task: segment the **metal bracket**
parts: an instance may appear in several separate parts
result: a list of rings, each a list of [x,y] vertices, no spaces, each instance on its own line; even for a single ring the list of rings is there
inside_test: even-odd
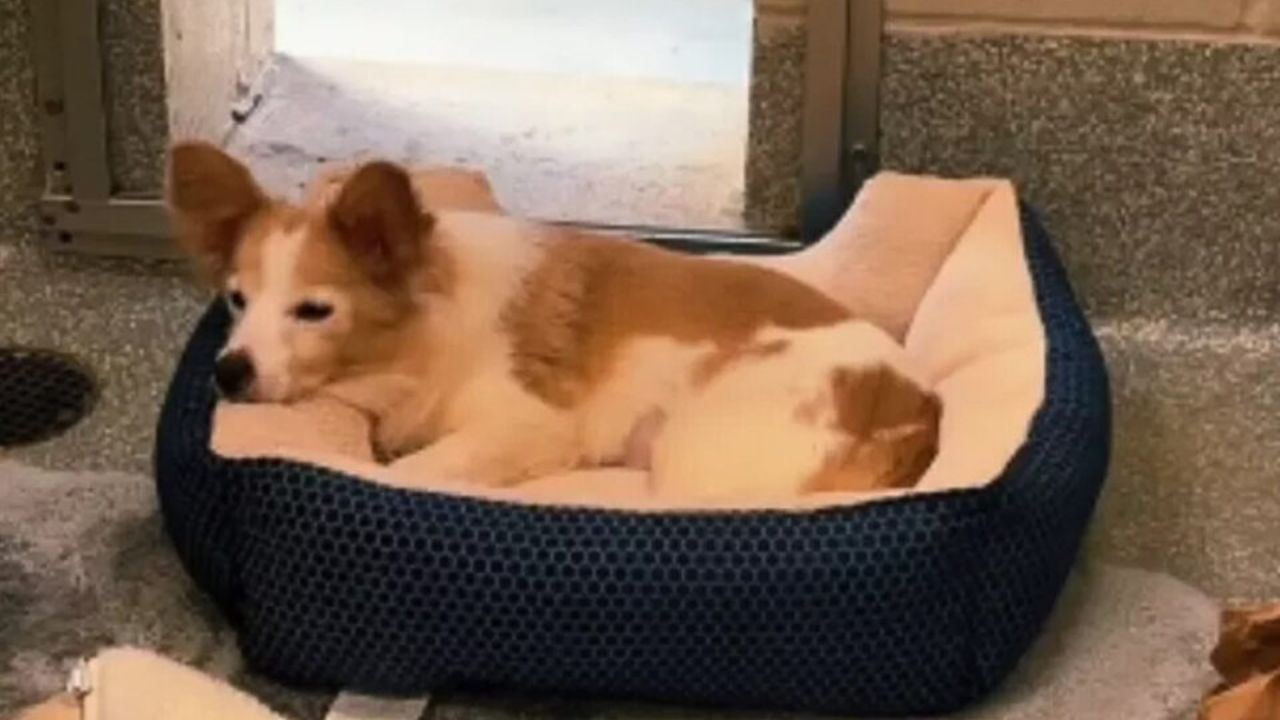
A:
[[[862,183],[879,168],[879,87],[881,71],[881,46],[884,18],[883,0],[808,0],[804,107],[802,117],[801,184],[801,236],[811,243],[830,229],[849,205]]]
[[[164,207],[158,198],[126,198],[114,196],[108,150],[108,127],[104,100],[102,50],[98,0],[28,0],[33,32],[38,104],[43,111],[42,134],[46,182],[39,209],[42,230],[55,249],[104,254],[122,254],[160,257],[172,255],[169,239],[172,234]]]
[[[111,255],[125,255],[155,258],[177,258],[177,249],[171,241],[173,232],[166,208],[158,199],[110,199],[99,201],[82,201],[73,196],[47,193],[40,202],[40,214],[42,226],[50,241],[58,250]]]

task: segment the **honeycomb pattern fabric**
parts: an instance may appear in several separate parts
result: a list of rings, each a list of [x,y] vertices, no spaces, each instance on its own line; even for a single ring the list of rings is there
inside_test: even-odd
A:
[[[97,399],[97,388],[87,369],[70,357],[54,351],[17,347],[0,348],[0,448],[30,444],[49,439],[68,429],[91,411]]]
[[[535,507],[393,489],[317,467],[279,460],[227,461],[208,450],[214,397],[207,377],[229,320],[216,305],[199,324],[176,374],[160,421],[156,459],[158,487],[169,531],[189,571],[236,623],[245,657],[256,670],[291,684],[396,694],[485,686],[702,704],[884,716],[952,711],[983,697],[1008,674],[1042,627],[1069,572],[1106,472],[1110,444],[1110,396],[1103,359],[1056,256],[1035,217],[1023,212],[1028,259],[1048,340],[1047,392],[1025,444],[991,486],[804,513],[770,512],[640,514],[608,510]]]

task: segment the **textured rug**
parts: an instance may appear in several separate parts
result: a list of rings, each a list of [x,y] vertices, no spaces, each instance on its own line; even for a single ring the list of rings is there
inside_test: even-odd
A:
[[[0,718],[60,690],[74,660],[111,644],[129,644],[151,648],[225,678],[258,696],[277,711],[300,720],[323,717],[331,696],[287,689],[245,671],[228,625],[186,576],[163,533],[149,477],[128,474],[51,472],[0,460]],[[1215,681],[1206,659],[1216,635],[1217,605],[1202,594],[1166,576],[1135,570],[1086,566],[1073,580],[1045,636],[1012,680],[989,702],[963,716],[975,720],[1017,720],[1048,717],[1112,717],[1133,720],[1190,720],[1202,693]],[[511,696],[474,695],[437,698],[428,713],[437,718],[708,718],[708,712],[640,705]]]
[[[302,717],[321,716],[329,699],[274,687],[243,672],[232,633],[217,612],[189,580],[172,551],[162,529],[150,480],[142,476],[106,473],[54,473],[0,461],[0,717],[59,690],[65,682],[67,669],[77,658],[109,645],[128,644],[151,648],[233,680],[261,696],[279,710]]]

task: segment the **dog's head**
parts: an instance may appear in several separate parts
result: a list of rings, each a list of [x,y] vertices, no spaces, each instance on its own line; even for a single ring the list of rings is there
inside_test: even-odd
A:
[[[421,283],[428,261],[426,240],[434,220],[421,206],[409,175],[401,167],[385,162],[369,162],[345,176],[336,192],[302,206],[270,198],[242,164],[210,144],[186,143],[175,146],[170,156],[168,200],[181,242],[222,294],[235,319],[232,333],[216,364],[215,381],[223,396],[233,400],[283,402],[301,397],[367,363],[373,362],[418,310]]]

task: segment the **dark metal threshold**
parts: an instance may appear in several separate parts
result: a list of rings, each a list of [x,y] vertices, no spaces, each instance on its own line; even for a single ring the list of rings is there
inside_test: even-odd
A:
[[[50,246],[57,250],[105,255],[128,255],[161,259],[179,257],[172,240],[172,230],[162,201],[155,199],[116,199],[95,203],[81,203],[70,197],[50,195],[41,204],[41,228]],[[760,232],[587,222],[568,220],[534,220],[538,222],[633,238],[678,251],[701,254],[733,254],[768,255],[792,252],[805,247],[801,240],[782,238]]]
[[[571,221],[546,221],[551,224],[577,228],[600,233],[630,237],[678,251],[702,254],[723,253],[758,255],[782,254],[796,251],[805,247],[801,241],[748,231],[721,230]]]

